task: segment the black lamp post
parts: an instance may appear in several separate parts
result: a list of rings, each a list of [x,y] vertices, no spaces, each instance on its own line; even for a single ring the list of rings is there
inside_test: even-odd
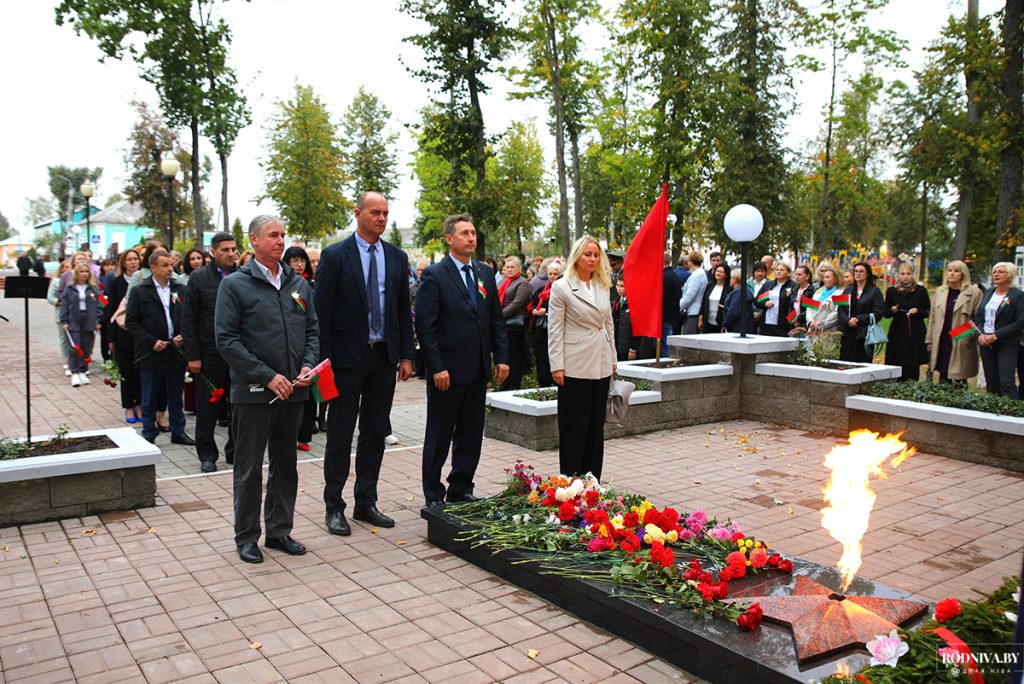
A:
[[[763,217],[755,207],[747,204],[733,206],[724,217],[724,229],[728,237],[741,245],[741,288],[740,292],[741,318],[740,338],[746,338],[747,316],[747,301],[748,297],[747,276],[748,249],[751,242],[757,239],[763,229]]]
[[[165,157],[160,164],[160,169],[167,182],[168,188],[168,228],[169,234],[168,249],[174,250],[174,190],[173,185],[175,177],[180,169],[180,163],[172,157]]]
[[[80,186],[80,193],[86,202],[86,240],[87,250],[91,252],[91,223],[90,219],[91,211],[91,198],[94,194],[94,187],[90,180],[86,179]]]

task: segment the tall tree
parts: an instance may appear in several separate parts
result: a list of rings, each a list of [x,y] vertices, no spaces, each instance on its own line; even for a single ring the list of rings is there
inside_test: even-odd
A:
[[[353,204],[345,197],[344,190],[349,179],[344,170],[344,159],[336,140],[336,130],[327,109],[311,87],[296,84],[294,98],[287,101],[278,101],[267,139],[268,156],[261,164],[265,173],[265,191],[259,199],[270,199],[275,203],[291,232],[309,239],[325,237],[347,226]]]
[[[1006,0],[1003,22],[1003,46],[1004,52],[1001,89],[1002,103],[1001,121],[1003,130],[1003,147],[1000,154],[1000,180],[997,209],[995,251],[996,258],[1005,261],[1012,261],[1016,247],[1021,241],[1019,233],[1024,217],[1022,211],[1022,182],[1024,178],[1024,0]]]
[[[188,185],[191,174],[191,159],[189,153],[181,147],[178,135],[165,124],[161,117],[143,102],[133,101],[137,119],[129,135],[123,158],[127,177],[123,190],[128,199],[141,205],[143,209],[142,224],[165,232],[168,222],[168,182],[160,173],[159,165],[161,158],[166,155],[172,156],[178,160],[183,170],[183,185]],[[187,228],[194,229],[194,214],[187,194],[174,192],[174,215],[184,221]]]
[[[975,175],[969,167],[962,176],[958,185],[958,200],[955,231],[950,257],[955,260],[963,260],[966,256],[967,243],[970,230],[969,217],[974,204],[976,189]],[[965,83],[966,116],[968,129],[977,129],[980,125],[981,119],[978,89],[978,69],[974,59],[965,58],[963,71]],[[962,54],[968,55],[976,54],[979,42],[978,37],[980,27],[978,0],[968,0],[965,40],[965,49]]]
[[[550,189],[545,178],[545,165],[542,147],[538,139],[535,124],[531,122],[514,122],[503,136],[496,151],[493,184],[499,208],[497,215],[500,236],[506,241],[507,248],[515,248],[515,254],[523,253],[523,238],[532,238],[541,221],[540,214],[543,203],[550,195]]]
[[[39,224],[54,218],[54,213],[51,199],[43,196],[32,197],[26,198],[25,203],[24,216],[27,227],[33,227]],[[58,217],[63,215],[63,209],[57,215]]]
[[[90,179],[95,186],[102,175],[103,170],[100,166],[95,168],[81,167],[70,167],[62,165],[47,166],[48,186],[52,200],[53,215],[67,219],[68,194],[70,189],[72,211],[85,206],[85,200],[80,193],[80,187],[86,179]]]
[[[13,235],[10,225],[9,221],[0,211],[0,241],[7,239]]]
[[[347,174],[351,179],[349,189],[353,197],[363,191],[374,190],[389,198],[398,186],[397,157],[396,143],[399,135],[389,129],[391,112],[376,95],[367,91],[361,86],[341,119],[340,145],[344,155]]]
[[[485,237],[493,222],[493,205],[489,200],[486,173],[488,152],[481,98],[488,90],[484,78],[496,68],[507,47],[509,31],[501,14],[505,4],[505,0],[401,0],[400,9],[427,23],[428,32],[405,39],[423,50],[425,65],[423,69],[411,69],[413,74],[434,85],[437,92],[437,103],[444,113],[438,131],[444,143],[452,177],[451,185],[467,187],[462,179],[463,165],[467,158],[474,178],[473,191],[466,207],[474,217],[479,235],[478,254],[485,253]]]
[[[442,107],[436,104],[428,104],[421,111],[422,122],[410,127],[415,136],[417,146],[413,153],[413,174],[419,184],[419,192],[415,201],[416,217],[415,223],[417,242],[421,247],[442,240],[442,222],[447,215],[463,212],[470,202],[474,191],[475,180],[469,173],[469,157],[472,153],[471,146],[453,143],[453,135],[458,135],[448,125],[451,121]],[[453,148],[462,152],[462,157],[452,157]]]
[[[867,24],[869,14],[886,6],[890,0],[825,0],[817,17],[808,27],[807,34],[830,53],[828,68],[831,72],[830,93],[826,108],[825,126],[826,130],[822,170],[821,234],[817,247],[818,254],[827,254],[831,246],[830,230],[833,211],[831,205],[831,188],[833,169],[833,136],[836,119],[836,94],[844,63],[851,55],[862,54],[869,66],[879,64],[901,64],[898,57],[907,44],[890,30],[873,31]]]

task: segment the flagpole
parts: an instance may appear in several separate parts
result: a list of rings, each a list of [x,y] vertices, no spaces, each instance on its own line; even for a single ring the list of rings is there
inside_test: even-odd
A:
[[[655,367],[660,369],[661,365],[660,361],[661,357],[661,339],[660,337],[656,339],[656,362]]]

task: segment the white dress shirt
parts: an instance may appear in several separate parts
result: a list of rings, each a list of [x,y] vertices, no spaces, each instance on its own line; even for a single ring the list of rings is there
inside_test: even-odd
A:
[[[274,286],[279,292],[281,288],[281,276],[282,270],[279,264],[276,273],[276,275],[254,258],[253,261],[273,287]]]

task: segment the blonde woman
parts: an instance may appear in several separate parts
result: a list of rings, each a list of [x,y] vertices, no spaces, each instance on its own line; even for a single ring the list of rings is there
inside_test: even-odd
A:
[[[548,313],[548,348],[552,377],[558,388],[559,459],[561,473],[569,475],[581,475],[589,473],[600,480],[603,461],[603,432],[605,411],[611,376],[616,371],[616,355],[614,326],[610,302],[610,268],[607,255],[594,237],[584,235],[575,242],[570,253],[564,276],[552,285]]]
[[[930,357],[929,370],[939,372],[940,381],[965,381],[976,376],[979,369],[979,357],[977,336],[970,335],[957,340],[951,338],[949,331],[969,321],[979,308],[983,295],[981,289],[972,284],[970,272],[964,261],[955,260],[947,265],[945,283],[937,289],[933,296],[931,306],[931,319],[928,332],[927,344]]]
[[[55,319],[62,357],[64,362],[63,367],[66,376],[73,376],[69,366],[71,349],[59,318],[60,314],[60,296],[62,292],[61,281],[64,280],[63,275],[71,272],[71,260],[65,260],[60,263],[55,277],[50,280],[47,296],[48,303],[55,307]]]
[[[1015,400],[1019,399],[1019,393],[1014,378],[1024,322],[1024,292],[1012,285],[1018,273],[1016,266],[1009,262],[999,262],[992,266],[992,286],[985,294],[973,318],[974,325],[981,331],[978,339],[983,369],[988,391]]]
[[[65,287],[61,294],[59,319],[64,335],[70,335],[76,349],[68,355],[71,373],[71,385],[76,387],[90,382],[86,375],[92,354],[96,331],[100,328],[99,311],[99,293],[94,276],[87,262],[81,262],[73,269],[71,282]]]

